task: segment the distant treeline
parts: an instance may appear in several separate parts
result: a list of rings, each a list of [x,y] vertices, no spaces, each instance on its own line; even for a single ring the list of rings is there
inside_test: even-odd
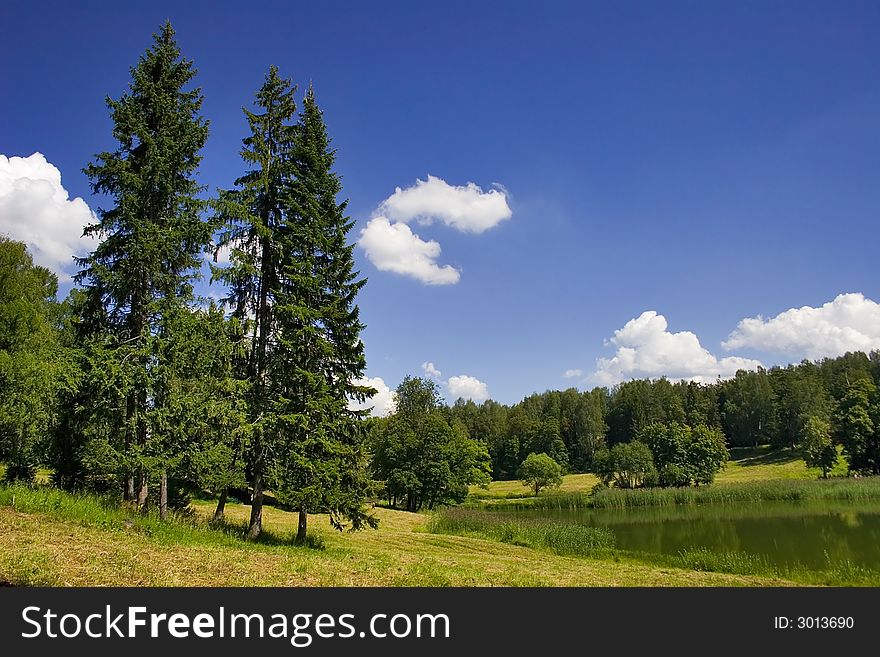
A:
[[[706,385],[692,382],[671,382],[666,379],[628,381],[610,389],[599,387],[583,392],[574,388],[531,395],[511,407],[491,400],[479,404],[459,398],[448,410],[450,417],[466,426],[469,436],[486,444],[490,455],[493,479],[514,479],[528,453],[547,453],[573,473],[593,470],[595,455],[616,444],[630,442],[651,424],[680,424],[694,428],[702,425],[721,429],[729,447],[768,445],[774,448],[795,448],[801,446],[811,417],[829,423],[835,442],[844,446],[852,471],[880,474],[880,400],[876,391],[880,378],[880,351],[852,352],[839,357],[781,367],[738,372],[734,378]]]

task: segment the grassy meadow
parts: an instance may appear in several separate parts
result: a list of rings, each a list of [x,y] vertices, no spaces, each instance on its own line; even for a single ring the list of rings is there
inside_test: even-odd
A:
[[[528,586],[743,586],[791,584],[782,578],[705,572],[616,558],[593,559],[549,553],[488,538],[428,533],[429,515],[376,508],[380,529],[340,533],[330,528],[324,516],[311,517],[312,547],[295,547],[290,544],[296,529],[296,515],[273,508],[264,508],[265,538],[252,544],[244,540],[244,524],[250,507],[232,503],[227,508],[228,525],[218,528],[208,525],[214,503],[200,500],[193,504],[194,516],[163,523],[153,516],[136,516],[92,496],[76,496],[45,488],[8,487],[0,489],[0,580],[19,585],[86,586]]]
[[[71,495],[43,485],[0,487],[0,581],[21,585],[86,586],[224,586],[253,585],[306,586],[745,586],[873,583],[875,576],[843,563],[835,572],[811,573],[779,570],[747,555],[693,551],[674,557],[628,553],[615,547],[613,533],[550,522],[505,518],[487,519],[487,509],[520,504],[552,507],[556,500],[589,500],[597,479],[591,474],[567,474],[560,489],[532,497],[518,481],[494,482],[487,488],[474,488],[467,506],[434,513],[412,513],[376,507],[380,529],[339,533],[330,527],[326,515],[310,517],[310,546],[292,546],[297,515],[272,507],[264,508],[264,535],[257,543],[243,540],[249,507],[239,503],[228,503],[223,526],[209,524],[215,502],[195,499],[188,513],[163,523],[153,515],[133,514],[112,501],[89,495]],[[818,471],[807,469],[794,453],[759,450],[739,450],[712,486],[685,490],[608,491],[615,500],[637,496],[666,496],[653,504],[693,502],[675,499],[675,495],[706,496],[706,501],[717,502],[720,495],[743,500],[788,489],[811,499],[825,495],[832,499],[880,499],[880,481],[843,479],[818,482]]]
[[[817,468],[807,468],[799,452],[791,450],[771,450],[766,445],[755,448],[735,448],[731,450],[731,458],[717,475],[713,486],[784,480],[801,480],[814,481],[820,478],[822,472]],[[506,500],[514,500],[527,504],[536,498],[519,480],[507,481],[493,481],[487,487],[471,486],[469,499],[494,503]],[[594,486],[600,481],[593,473],[564,475],[560,488],[542,492],[538,498],[558,496],[568,499],[590,494]],[[846,467],[842,459],[830,473],[829,477],[842,477],[846,475]]]

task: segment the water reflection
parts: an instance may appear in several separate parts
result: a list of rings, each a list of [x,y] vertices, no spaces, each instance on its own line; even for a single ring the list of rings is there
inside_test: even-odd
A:
[[[617,545],[622,549],[675,555],[686,549],[706,548],[716,551],[735,551],[761,555],[771,562],[780,565],[802,564],[812,568],[823,569],[845,560],[874,569],[880,569],[880,509],[878,505],[864,506],[834,504],[767,502],[768,503],[718,506],[703,505],[604,510],[558,511],[519,511],[515,513],[608,528],[615,532]]]

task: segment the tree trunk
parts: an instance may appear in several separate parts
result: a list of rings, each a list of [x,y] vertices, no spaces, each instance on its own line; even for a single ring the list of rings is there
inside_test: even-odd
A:
[[[168,486],[167,471],[163,470],[161,476],[160,488],[159,511],[161,520],[167,520],[168,510]]]
[[[145,472],[141,471],[139,478],[139,489],[137,495],[137,506],[142,512],[146,513],[147,509],[148,491],[148,480]]]
[[[133,393],[129,392],[126,396],[126,404],[125,419],[126,423],[123,443],[124,447],[124,453],[127,458],[131,453],[132,435],[132,431],[130,427],[130,421],[134,414],[134,407],[135,401]],[[128,502],[132,502],[136,500],[134,472],[128,471],[126,479],[126,483],[124,491],[124,500]]]
[[[262,458],[260,457],[255,465],[253,484],[253,494],[251,508],[250,522],[247,537],[249,539],[256,539],[260,534],[262,530],[263,485],[262,466]]]
[[[217,506],[213,515],[212,521],[215,523],[219,523],[223,522],[224,518],[225,511],[225,507],[228,496],[228,490],[224,489],[221,494],[219,498]]]
[[[295,542],[298,545],[302,545],[306,542],[307,528],[307,513],[304,507],[299,509],[298,526]]]

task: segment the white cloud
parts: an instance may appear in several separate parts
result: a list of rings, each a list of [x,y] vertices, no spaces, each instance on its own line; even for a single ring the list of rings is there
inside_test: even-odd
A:
[[[371,378],[361,378],[354,381],[355,385],[368,386],[377,389],[377,394],[368,399],[362,403],[355,401],[349,401],[348,408],[352,410],[362,410],[371,409],[371,415],[379,417],[383,417],[394,411],[394,393],[387,385],[381,377],[373,377]]]
[[[395,192],[381,203],[361,233],[359,244],[370,261],[381,271],[389,271],[412,277],[426,284],[435,285],[456,284],[460,278],[460,271],[449,265],[438,265],[436,261],[442,251],[439,243],[433,240],[425,241],[411,231],[407,224],[414,220],[427,225],[437,220],[457,230],[468,233],[483,233],[511,215],[506,192],[501,186],[485,192],[474,183],[454,187],[438,177],[429,175],[427,181],[417,180],[414,185],[404,189],[396,188]]]
[[[97,221],[83,198],[69,199],[68,193],[62,185],[60,171],[38,152],[28,157],[10,157],[0,154],[0,233],[27,244],[35,262],[54,271],[62,281],[68,280],[75,266],[72,255],[85,255],[95,248],[96,240],[81,237],[84,227]]]
[[[880,304],[866,298],[860,293],[843,294],[817,308],[808,306],[789,309],[770,319],[765,319],[760,316],[743,319],[722,345],[727,350],[746,347],[764,351],[785,353],[798,358],[819,359],[825,357],[835,357],[850,351],[869,351],[880,348]]]
[[[204,258],[208,261],[221,266],[227,266],[231,263],[230,259],[232,248],[230,245],[225,245],[218,248],[216,252],[206,253]]]
[[[474,377],[467,375],[451,376],[447,383],[451,399],[455,400],[459,398],[471,399],[477,402],[481,402],[487,400],[489,396],[488,388],[486,384]]]
[[[440,266],[435,262],[441,252],[441,246],[435,241],[424,241],[412,232],[408,225],[401,223],[390,223],[385,216],[377,216],[369,221],[365,228],[361,231],[359,245],[363,248],[368,259],[381,271],[389,271],[408,276],[430,285],[441,285],[457,283],[460,277],[459,271],[448,265]]]
[[[442,377],[442,373],[434,366],[433,362],[424,362],[421,366],[426,375],[434,378],[439,379]]]
[[[730,378],[740,369],[755,369],[761,366],[760,361],[736,357],[727,357],[719,360],[700,344],[698,337],[690,331],[669,333],[666,318],[655,311],[646,311],[615,332],[609,343],[618,348],[613,358],[601,358],[597,360],[597,368],[592,377],[599,385],[611,385],[633,378],[656,378],[665,376],[672,380],[690,380],[698,382],[713,382],[719,377]]]
[[[583,376],[582,369],[569,369],[564,372],[563,376],[566,378],[575,378]]]
[[[379,206],[376,214],[380,214],[395,222],[408,222],[417,219],[427,224],[436,219],[447,225],[463,232],[480,233],[493,227],[503,220],[510,218],[512,213],[508,204],[507,195],[503,188],[491,189],[485,192],[472,181],[463,186],[452,186],[440,178],[429,175],[426,181],[417,179],[415,185],[403,189],[399,188]]]

